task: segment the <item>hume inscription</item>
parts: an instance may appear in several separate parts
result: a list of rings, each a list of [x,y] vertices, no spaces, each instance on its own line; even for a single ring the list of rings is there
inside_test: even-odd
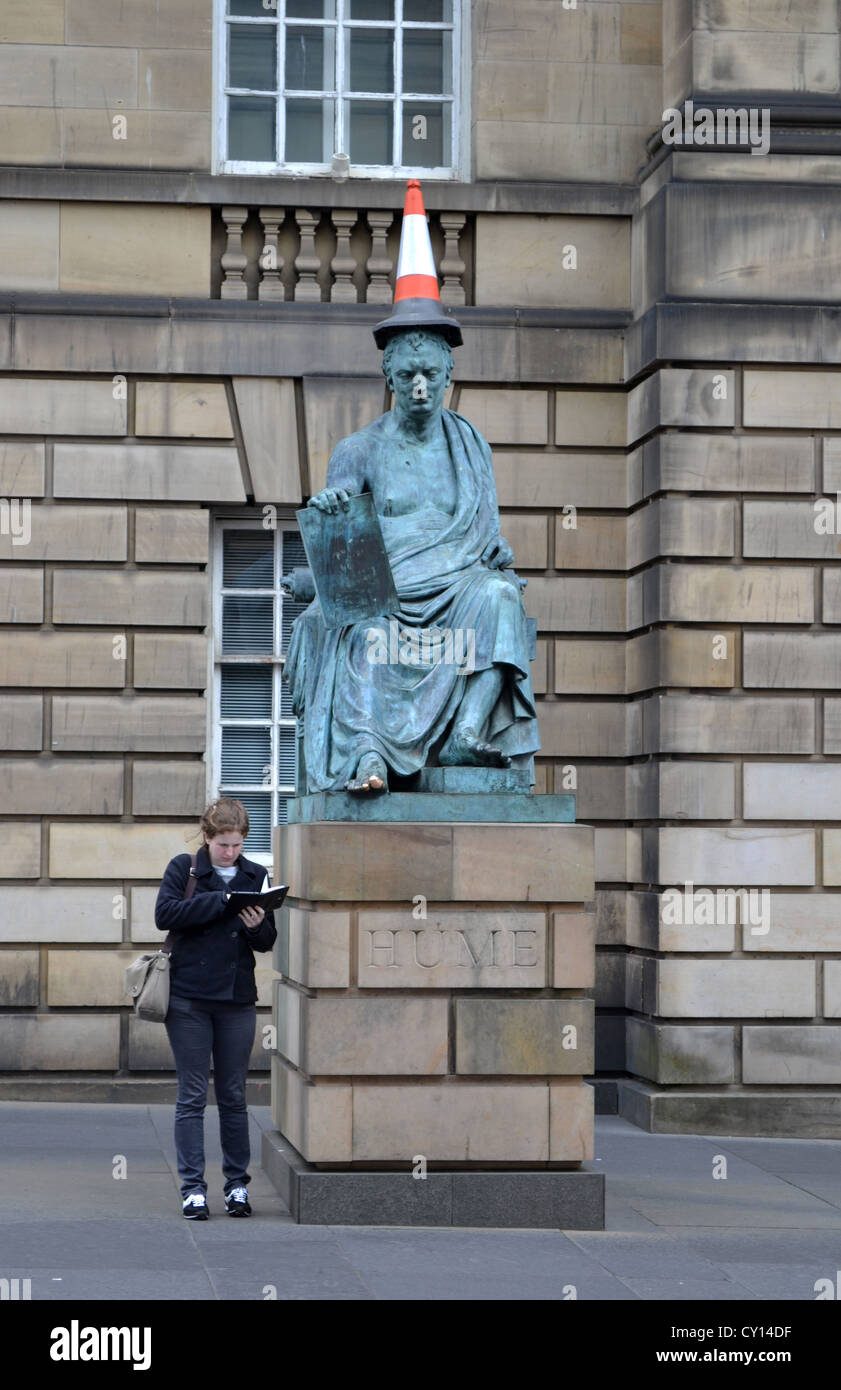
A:
[[[544,987],[546,968],[546,924],[543,912],[431,912],[426,922],[414,923],[409,912],[364,912],[359,913],[358,976],[360,987]]]

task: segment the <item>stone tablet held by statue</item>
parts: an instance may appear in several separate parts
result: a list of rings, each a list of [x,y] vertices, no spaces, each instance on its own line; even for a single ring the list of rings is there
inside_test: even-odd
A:
[[[372,494],[367,492],[348,498],[346,504],[335,513],[327,513],[306,507],[296,513],[325,627],[331,629],[373,619],[397,611],[398,598]]]

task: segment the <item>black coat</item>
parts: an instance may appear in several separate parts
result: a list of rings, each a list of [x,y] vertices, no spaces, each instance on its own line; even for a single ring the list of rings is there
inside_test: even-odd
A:
[[[224,901],[227,892],[259,892],[267,875],[265,868],[241,855],[236,862],[237,874],[227,883],[215,871],[205,846],[197,852],[195,891],[189,900],[184,899],[192,858],[186,853],[175,856],[166,868],[156,902],[154,923],[163,932],[173,931],[174,939],[170,960],[170,993],[186,997],[252,1003],[258,998],[254,976],[254,951],[269,952],[276,939],[274,913],[267,912],[258,930],[248,930],[232,905]]]

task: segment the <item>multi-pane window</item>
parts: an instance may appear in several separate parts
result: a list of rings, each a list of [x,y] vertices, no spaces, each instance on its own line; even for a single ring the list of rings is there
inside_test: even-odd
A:
[[[215,738],[213,764],[218,795],[233,795],[248,809],[251,829],[245,845],[246,853],[270,863],[272,826],[286,821],[286,802],[295,792],[296,766],[296,727],[287,686],[280,677],[294,619],[305,606],[285,598],[279,588],[280,577],[307,563],[298,530],[279,519],[276,529],[264,529],[259,521],[220,522],[217,531],[217,572],[222,579],[217,591],[215,674]]]
[[[334,154],[348,154],[352,172],[450,177],[457,167],[460,20],[461,0],[217,0],[224,8],[219,27],[219,68],[221,87],[220,138],[223,169],[232,172],[287,169],[313,173],[330,171]]]

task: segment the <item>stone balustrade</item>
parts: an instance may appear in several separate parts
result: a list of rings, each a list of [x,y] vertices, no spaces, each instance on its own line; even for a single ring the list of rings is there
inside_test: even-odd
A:
[[[226,205],[215,211],[212,296],[224,299],[312,302],[392,304],[402,214],[386,209],[249,207]],[[440,272],[442,303],[456,306],[472,303],[473,238],[475,218],[459,212],[443,211],[430,214],[430,232],[435,260]]]

